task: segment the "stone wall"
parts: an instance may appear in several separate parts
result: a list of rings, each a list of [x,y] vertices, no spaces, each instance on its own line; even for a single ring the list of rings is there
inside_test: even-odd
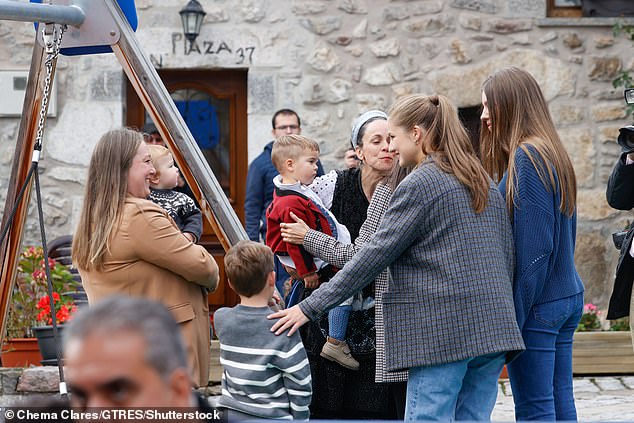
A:
[[[370,108],[386,109],[396,98],[413,92],[446,94],[459,108],[480,105],[480,84],[489,73],[510,63],[528,69],[542,85],[560,134],[574,162],[579,184],[577,267],[587,286],[587,300],[606,307],[617,255],[609,240],[611,232],[624,226],[630,215],[609,209],[604,196],[606,180],[619,151],[615,141],[619,127],[627,123],[621,91],[612,90],[611,81],[620,70],[633,68],[632,44],[623,37],[612,36],[612,21],[596,19],[568,20],[545,19],[545,0],[208,0],[201,2],[207,13],[196,47],[189,52],[182,35],[178,12],[186,0],[136,0],[139,17],[138,39],[158,68],[248,68],[248,132],[249,158],[253,158],[270,138],[270,116],[276,108],[292,107],[301,114],[304,133],[319,140],[327,169],[340,166],[353,118]],[[123,123],[123,75],[113,55],[60,58],[58,69],[58,115],[48,121],[42,167],[47,229],[49,238],[73,232],[81,203],[85,169],[94,143],[102,132]],[[0,22],[0,69],[28,69],[33,35],[31,24]],[[19,121],[14,118],[0,118],[0,200],[4,200]],[[26,243],[38,240],[33,209],[27,226]]]

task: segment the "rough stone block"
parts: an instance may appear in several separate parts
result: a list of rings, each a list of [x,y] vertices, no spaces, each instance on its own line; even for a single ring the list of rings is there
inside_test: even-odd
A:
[[[334,79],[329,85],[329,89],[328,94],[326,100],[330,103],[334,104],[339,103],[346,101],[350,98],[350,92],[352,85],[349,81],[342,79]]]
[[[397,5],[391,5],[383,9],[382,16],[384,21],[387,22],[397,21],[404,20],[410,17],[411,13],[408,7],[403,5],[395,6]]]
[[[609,206],[605,197],[605,186],[597,189],[579,189],[577,201],[578,207],[578,218],[597,221],[618,215],[618,211]]]
[[[343,0],[338,4],[338,9],[342,10],[347,13],[352,14],[367,14],[367,6],[364,0]]]
[[[475,31],[480,31],[482,26],[482,19],[478,17],[466,16],[460,16],[459,21],[460,24],[463,28]]]
[[[229,21],[229,15],[226,9],[218,5],[213,4],[209,5],[205,4],[205,10],[206,14],[205,17],[205,21],[211,23],[216,23],[225,22]]]
[[[59,372],[57,366],[43,366],[39,367],[25,368],[19,380],[16,391],[20,392],[57,392],[59,389]]]
[[[0,371],[0,375],[1,391],[3,395],[9,394],[10,395],[15,394],[17,389],[18,381],[22,373],[22,369],[5,368]]]
[[[610,47],[615,43],[615,41],[614,37],[608,36],[600,36],[593,39],[594,43],[594,44],[597,49],[601,49],[605,48]]]
[[[318,71],[327,73],[334,69],[335,67],[339,65],[340,61],[336,53],[329,47],[327,45],[321,44],[316,47],[308,56],[305,62],[314,69]]]
[[[532,38],[529,34],[525,33],[523,33],[512,37],[512,44],[514,45],[527,46],[532,44]]]
[[[355,96],[355,98],[357,105],[357,114],[360,114],[368,110],[375,109],[381,110],[385,110],[387,106],[387,101],[384,95],[378,94],[371,94],[359,94]]]
[[[307,29],[312,32],[319,35],[325,35],[337,30],[340,29],[342,22],[341,18],[337,16],[327,16],[323,17],[312,18],[302,19],[299,20],[300,24]]]
[[[374,67],[368,68],[365,73],[362,80],[369,85],[374,86],[387,86],[401,81],[401,76],[399,67],[392,63],[386,63]]]
[[[402,57],[399,63],[401,67],[401,70],[404,77],[408,77],[417,73],[420,69],[420,61],[418,57],[414,56],[408,56]]]
[[[606,239],[602,234],[594,232],[588,232],[582,229],[577,232],[575,255],[575,262],[576,268],[585,286],[585,297],[588,302],[595,302],[597,298],[601,298],[605,287],[606,277],[612,273],[608,270],[605,258],[607,250],[606,243]],[[582,204],[579,200],[577,208],[586,208],[587,204]]]
[[[304,77],[299,86],[299,91],[300,89],[302,99],[304,104],[318,104],[324,101],[325,95],[324,89],[321,84],[321,79],[316,77]]]
[[[359,57],[363,55],[364,51],[363,47],[356,45],[350,45],[345,48],[345,51],[355,57]]]
[[[418,20],[409,22],[405,27],[406,30],[411,36],[420,38],[421,37],[446,35],[448,33],[454,32],[455,26],[454,18],[449,15],[440,15],[431,18],[419,19]]]
[[[46,188],[47,191],[43,195],[44,202],[48,205],[58,208],[62,209],[66,208],[68,201],[66,197],[66,192],[58,188]]]
[[[420,1],[415,3],[411,9],[411,13],[416,16],[421,15],[433,14],[440,13],[443,9],[443,1]]]
[[[317,110],[302,116],[302,126],[306,128],[306,132],[315,137],[319,137],[322,136],[332,129],[332,120],[329,112],[322,110]],[[322,143],[320,143],[320,149],[325,156],[328,152],[323,148],[330,148]]]
[[[561,104],[559,105],[555,105],[550,108],[553,120],[557,126],[561,126],[579,123],[584,119],[585,115],[585,108],[577,107],[572,105],[566,104]]]
[[[343,35],[339,36],[337,36],[330,39],[328,41],[332,44],[343,46],[348,46],[353,41],[352,37]]]
[[[560,129],[559,133],[563,144],[571,158],[576,174],[578,185],[591,184],[592,182],[594,168],[593,163],[596,152],[594,148],[593,141],[590,128],[566,128]]]
[[[543,36],[539,38],[539,41],[543,44],[548,42],[553,41],[558,38],[558,34],[556,33],[557,32],[552,31],[548,32]]]
[[[591,112],[592,118],[597,122],[609,121],[622,119],[626,117],[626,110],[625,105],[619,104],[609,105],[611,104],[600,104],[592,107]]]
[[[616,56],[612,56],[608,57],[591,57],[590,60],[591,65],[588,77],[592,80],[607,81],[611,82],[622,68],[622,63],[620,57]]]
[[[395,100],[401,97],[413,94],[419,92],[417,83],[409,83],[396,84],[392,86],[393,96]]]
[[[493,0],[452,0],[450,4],[451,7],[461,9],[465,9],[477,11],[482,13],[486,13],[493,14],[497,13],[498,9],[497,1]]]
[[[468,53],[467,49],[461,40],[456,39],[451,41],[449,48],[453,63],[460,64],[464,64],[468,63],[472,61],[472,59]]]
[[[514,20],[506,19],[495,19],[487,22],[487,32],[497,33],[498,34],[508,34],[518,32],[531,30],[533,25],[531,20],[524,20],[518,19]]]
[[[546,4],[545,0],[507,0],[508,5],[507,16],[511,17],[532,18],[542,18],[546,16]]]
[[[584,41],[580,38],[578,33],[574,32],[571,32],[564,34],[562,41],[563,40],[564,45],[571,49],[576,49],[582,46]]]
[[[400,51],[400,46],[398,38],[391,38],[370,44],[370,49],[375,56],[381,58],[393,56],[398,56]]]
[[[613,143],[618,139],[620,126],[607,126],[605,127],[599,127],[599,141],[606,143]]]
[[[250,23],[256,23],[261,21],[266,15],[266,2],[263,0],[240,0],[240,8],[244,21]]]
[[[328,5],[324,1],[312,0],[293,0],[291,4],[291,11],[296,15],[313,15],[318,14],[327,10]]]

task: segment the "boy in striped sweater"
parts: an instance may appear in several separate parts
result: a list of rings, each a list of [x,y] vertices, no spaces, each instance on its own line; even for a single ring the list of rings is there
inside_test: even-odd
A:
[[[224,369],[222,379],[222,395],[217,404],[227,412],[229,421],[259,418],[307,420],[309,416],[309,406],[312,394],[310,366],[298,331],[292,336],[277,336],[269,330],[275,321],[265,318],[272,312],[268,305],[275,288],[274,255],[269,247],[252,241],[240,241],[227,252],[224,259],[226,273],[231,287],[240,296],[240,304],[232,308],[221,308],[214,313],[214,327],[220,343],[220,361]]]

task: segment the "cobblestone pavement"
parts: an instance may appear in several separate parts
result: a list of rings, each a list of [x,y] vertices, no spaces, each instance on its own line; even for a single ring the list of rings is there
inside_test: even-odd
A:
[[[608,421],[612,422],[619,421],[625,421],[634,422],[634,376],[624,376],[620,377],[587,377],[574,379],[574,391],[578,417],[579,421]],[[492,416],[492,421],[514,421],[513,400],[509,381],[501,381],[499,385],[498,398]]]

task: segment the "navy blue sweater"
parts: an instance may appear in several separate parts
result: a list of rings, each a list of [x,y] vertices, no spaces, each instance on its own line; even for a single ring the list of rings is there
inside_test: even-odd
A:
[[[545,187],[527,154],[519,148],[515,155],[515,162],[517,178],[517,188],[512,222],[515,245],[514,300],[518,324],[522,328],[533,305],[539,304],[567,297],[584,291],[584,287],[575,267],[574,256],[576,233],[576,211],[571,218],[560,211],[559,206],[561,196],[558,188],[554,193],[551,187]],[[506,196],[507,174],[498,185],[502,195]],[[534,151],[533,158],[539,163],[539,155]]]

